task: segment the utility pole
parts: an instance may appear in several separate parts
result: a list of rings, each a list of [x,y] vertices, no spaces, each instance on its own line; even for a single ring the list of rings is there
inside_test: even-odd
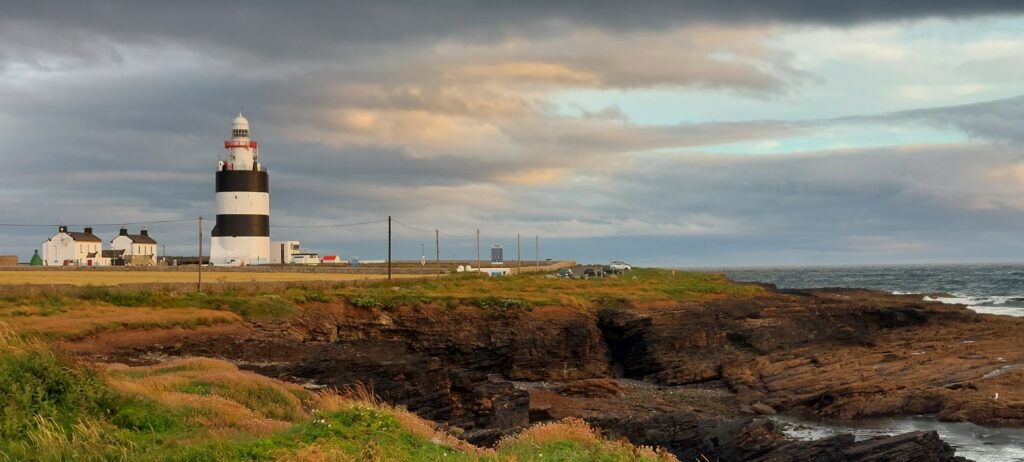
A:
[[[536,271],[539,272],[540,268],[540,262],[539,255],[540,257],[539,248],[539,235],[535,237],[535,263]]]
[[[392,217],[388,215],[388,250],[387,273],[388,279],[391,280],[392,278]]]
[[[439,240],[439,230],[435,228],[435,241],[436,257],[435,257],[437,273],[438,277],[440,277],[441,273],[440,257]]]
[[[481,267],[480,241],[480,231],[478,228],[476,231],[476,251],[477,269],[479,270]]]
[[[521,237],[518,233],[517,236],[517,253],[518,269],[518,273],[521,274],[522,272],[521,245]]]
[[[202,261],[203,255],[203,230],[202,223],[203,219],[201,214],[198,219],[198,247],[199,251],[198,264],[198,275],[197,292],[200,293],[202,292],[202,271],[203,265]]]

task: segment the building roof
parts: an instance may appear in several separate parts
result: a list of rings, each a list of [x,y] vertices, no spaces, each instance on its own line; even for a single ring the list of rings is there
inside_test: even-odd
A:
[[[112,258],[116,259],[119,258],[123,258],[125,250],[121,249],[114,250],[103,250],[101,255],[105,258]]]
[[[91,233],[79,232],[70,232],[70,231],[66,234],[70,235],[73,240],[79,242],[102,242],[100,238],[95,235]]]
[[[157,244],[157,242],[149,236],[147,229],[143,228],[139,234],[129,234],[126,227],[122,227],[119,232],[118,237],[123,236],[129,238],[133,243],[144,244]]]
[[[147,235],[137,234],[128,234],[126,235],[133,243],[144,244],[157,244],[157,241]]]

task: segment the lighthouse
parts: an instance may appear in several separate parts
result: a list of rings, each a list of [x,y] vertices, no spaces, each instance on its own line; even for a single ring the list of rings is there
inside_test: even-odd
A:
[[[218,162],[215,181],[216,223],[212,231],[210,263],[219,266],[240,266],[270,263],[269,212],[269,178],[259,160],[258,142],[250,138],[250,126],[248,120],[240,114],[233,120],[231,138],[223,142],[227,153],[226,158]]]

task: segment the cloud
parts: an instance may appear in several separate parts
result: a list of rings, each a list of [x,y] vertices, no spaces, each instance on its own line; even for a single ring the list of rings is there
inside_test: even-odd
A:
[[[1018,154],[1022,99],[837,119],[818,117],[760,119],[738,110],[716,121],[639,123],[631,106],[613,101],[563,105],[558,98],[567,92],[674,92],[685,98],[702,91],[783,106],[801,98],[802,92],[830,84],[802,63],[801,51],[777,39],[808,24],[833,26],[934,16],[959,17],[1021,10],[1017,2],[922,2],[831,4],[816,2],[655,2],[642,8],[616,2],[422,4],[397,2],[327,3],[299,8],[275,2],[238,4],[214,2],[143,5],[137,2],[95,1],[64,5],[6,2],[0,8],[0,171],[0,216],[21,223],[116,223],[212,215],[212,173],[229,120],[239,110],[249,116],[272,178],[274,225],[347,223],[378,220],[389,214],[429,232],[401,229],[405,244],[428,236],[434,226],[457,236],[480,228],[490,237],[506,239],[513,233],[561,238],[559,252],[571,252],[576,243],[594,243],[583,256],[599,255],[604,242],[656,261],[661,255],[640,242],[726,245],[721,261],[759,255],[771,244],[805,252],[853,252],[873,246],[911,253],[941,248],[949,230],[1012,229],[1023,195]],[[772,143],[858,122],[929,125],[971,133],[973,142],[946,146],[914,145],[758,156],[695,153],[700,148],[743,142]],[[274,228],[275,236],[296,237],[315,249],[373,256],[383,248],[379,224],[344,228]],[[849,45],[841,55],[894,63],[914,56],[883,33],[873,41]],[[26,254],[49,230],[3,231],[0,252]],[[189,223],[153,229],[176,253],[191,253],[193,226]],[[909,95],[971,89],[925,80],[908,87]],[[1015,45],[991,43],[977,57],[991,60],[1016,51]],[[684,102],[676,110],[695,121],[704,108]]]

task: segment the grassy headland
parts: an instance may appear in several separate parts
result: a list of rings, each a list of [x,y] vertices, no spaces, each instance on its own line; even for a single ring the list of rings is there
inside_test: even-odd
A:
[[[670,461],[675,457],[624,443],[605,441],[581,421],[571,420],[539,426],[503,441],[494,449],[476,448],[406,411],[383,404],[364,392],[310,392],[301,387],[239,370],[231,363],[209,359],[184,359],[148,367],[81,365],[55,354],[41,339],[24,337],[5,327],[0,330],[0,460],[260,461],[264,460],[419,461],[531,461],[535,460]]]

